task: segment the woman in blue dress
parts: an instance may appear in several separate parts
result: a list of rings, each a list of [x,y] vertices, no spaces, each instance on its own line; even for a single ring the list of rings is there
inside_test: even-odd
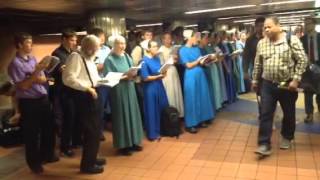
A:
[[[198,35],[194,34],[192,30],[185,30],[184,35],[188,39],[185,45],[180,49],[179,53],[181,64],[185,65],[184,80],[184,92],[185,114],[185,122],[186,130],[191,133],[198,133],[197,126],[206,127],[205,121],[212,120],[214,116],[212,102],[208,99],[212,98],[210,96],[206,75],[204,69],[202,68],[198,59],[201,55],[199,47],[196,46],[199,39]]]
[[[232,52],[231,48],[230,50],[230,45],[228,41],[227,40],[227,35],[225,31],[223,31],[221,37],[221,41],[218,46],[222,51],[224,55],[225,53],[225,58],[223,62],[224,68],[225,77],[227,90],[228,102],[228,103],[232,103],[236,101],[237,96],[235,80],[233,74],[233,61],[231,56],[230,55]]]
[[[169,106],[167,96],[163,85],[162,80],[166,75],[159,72],[161,66],[159,57],[157,56],[158,52],[158,46],[157,42],[153,41],[149,41],[148,46],[148,52],[143,58],[143,62],[140,74],[143,80],[144,105],[145,122],[145,127],[148,139],[152,141],[160,138],[160,125],[161,113],[165,108]]]

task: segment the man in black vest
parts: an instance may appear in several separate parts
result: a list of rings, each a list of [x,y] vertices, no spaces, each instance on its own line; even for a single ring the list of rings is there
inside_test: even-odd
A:
[[[307,55],[308,55],[309,63],[313,63],[319,65],[320,65],[319,57],[320,57],[319,51],[320,45],[320,33],[317,33],[315,30],[316,19],[314,18],[307,18],[305,21],[305,34],[301,39],[304,48]],[[316,101],[318,108],[318,112],[320,112],[320,94],[316,94],[316,93],[309,90],[305,90],[304,93],[305,99],[305,107],[306,117],[304,120],[305,123],[309,123],[313,122],[313,113],[314,109],[313,104],[313,97],[315,93],[316,95]]]
[[[52,55],[56,56],[60,59],[60,63],[57,67],[53,72],[52,76],[54,77],[55,81],[53,90],[54,100],[53,106],[54,110],[54,116],[56,121],[61,127],[61,138],[60,149],[62,154],[68,157],[73,157],[74,153],[71,148],[72,140],[75,124],[75,107],[73,99],[71,97],[72,92],[70,88],[64,85],[62,81],[62,73],[65,68],[65,64],[68,57],[76,48],[77,42],[77,37],[76,32],[70,29],[67,29],[62,32],[61,40],[61,44],[58,48],[53,51]]]

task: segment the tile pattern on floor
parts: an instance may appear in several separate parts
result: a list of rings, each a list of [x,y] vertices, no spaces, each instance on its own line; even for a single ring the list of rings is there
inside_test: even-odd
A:
[[[155,179],[172,180],[228,180],[226,179],[235,180],[263,179],[270,180],[308,180],[319,179],[320,175],[320,135],[313,133],[297,132],[294,143],[294,147],[290,150],[279,150],[278,147],[280,136],[280,129],[275,130],[272,137],[273,153],[271,157],[259,161],[254,153],[256,146],[258,129],[256,125],[234,121],[234,119],[250,117],[252,119],[257,116],[254,114],[251,115],[246,112],[238,112],[235,108],[234,112],[230,112],[223,111],[219,113],[212,125],[208,128],[201,129],[199,133],[195,135],[186,133],[182,134],[179,139],[163,137],[160,142],[151,142],[144,140],[144,150],[129,157],[118,156],[116,150],[112,148],[112,137],[109,132],[105,133],[107,140],[101,144],[100,151],[100,156],[107,157],[108,163],[103,174],[95,175],[84,175],[79,173],[79,162],[81,151],[77,149],[75,158],[61,158],[60,162],[51,164],[45,165],[45,173],[39,176],[33,175],[20,159],[12,159],[23,166],[4,179],[19,179],[23,180],[46,179],[105,179],[115,180],[119,179],[128,180],[151,180]],[[0,157],[6,157],[14,152],[19,153],[23,155],[23,151],[16,149],[10,153],[11,149],[0,149]],[[0,167],[5,167],[8,159],[0,158]],[[241,100],[236,103],[244,103]]]

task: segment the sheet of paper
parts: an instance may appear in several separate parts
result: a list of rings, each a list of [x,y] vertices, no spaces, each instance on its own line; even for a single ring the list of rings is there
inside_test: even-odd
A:
[[[123,75],[123,73],[115,72],[109,72],[105,77],[98,81],[98,85],[109,86],[109,87],[113,87],[119,83],[121,79],[121,78]]]

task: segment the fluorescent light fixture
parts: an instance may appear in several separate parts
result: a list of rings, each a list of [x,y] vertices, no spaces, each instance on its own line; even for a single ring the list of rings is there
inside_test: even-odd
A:
[[[164,24],[162,23],[154,23],[152,24],[144,24],[136,25],[136,27],[145,27],[156,26],[160,26]]]
[[[61,33],[50,33],[46,34],[41,34],[38,36],[60,36],[63,34]],[[77,35],[87,35],[87,31],[82,31],[80,32],[76,32]]]
[[[302,18],[311,16],[309,15],[293,15],[291,16],[281,16],[277,18],[281,19],[285,19],[296,18]]]
[[[300,11],[292,11],[288,12],[274,13],[275,14],[285,15],[286,14],[293,14],[308,13],[315,12],[315,10],[302,10]]]
[[[197,24],[192,24],[188,25],[183,26],[186,28],[193,27],[197,27],[199,25]]]
[[[246,19],[244,20],[236,20],[232,22],[237,23],[242,23],[249,22],[253,22],[256,20],[254,19]]]
[[[242,24],[249,25],[253,25],[255,23],[253,22],[247,22]]]
[[[257,5],[240,5],[242,6],[237,6],[225,7],[221,8],[209,9],[200,10],[192,11],[185,12],[185,14],[193,14],[206,13],[210,12],[221,11],[234,9],[238,9],[247,8],[254,7]]]
[[[275,2],[265,3],[259,4],[262,6],[276,5],[289,4],[296,3],[309,2],[313,2],[316,0],[293,0],[289,1],[285,1]]]
[[[218,20],[223,20],[234,19],[245,18],[252,17],[250,16],[236,16],[234,17],[226,17],[216,19]]]

